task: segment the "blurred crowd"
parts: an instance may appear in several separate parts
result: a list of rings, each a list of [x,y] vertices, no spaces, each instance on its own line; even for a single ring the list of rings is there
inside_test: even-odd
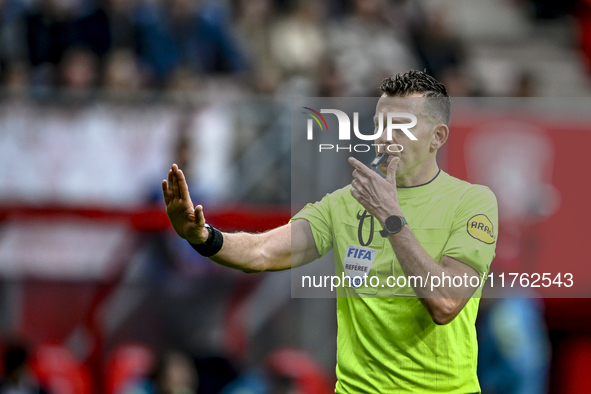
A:
[[[8,342],[2,353],[3,370],[0,374],[0,394],[233,394],[328,394],[333,392],[333,384],[330,377],[311,355],[301,350],[289,347],[279,348],[271,352],[257,365],[240,371],[228,360],[222,357],[197,357],[180,350],[162,349],[158,352],[152,347],[139,342],[122,343],[111,351],[107,360],[100,369],[100,384],[92,379],[88,366],[79,360],[68,347],[57,344],[46,344],[31,346],[22,341]]]
[[[382,78],[411,69],[424,69],[446,85],[451,97],[489,95],[469,66],[471,52],[463,38],[451,27],[447,3],[421,0],[0,0],[0,91],[28,92],[37,97],[53,97],[55,91],[132,93],[137,92],[200,92],[211,79],[229,80],[239,90],[260,94],[263,99],[233,106],[232,116],[228,116],[223,102],[182,109],[180,116],[155,109],[91,108],[74,120],[72,108],[48,116],[44,111],[17,112],[6,106],[0,156],[8,163],[22,160],[20,172],[28,182],[12,182],[8,164],[5,175],[0,175],[0,189],[22,191],[21,196],[35,196],[47,190],[50,198],[62,197],[64,201],[131,201],[137,204],[137,190],[149,189],[152,199],[161,204],[159,183],[162,164],[173,160],[187,171],[195,201],[216,202],[231,200],[273,204],[290,202],[290,163],[281,166],[281,156],[289,157],[289,126],[289,120],[281,116],[286,109],[263,100],[269,96],[376,96]],[[248,368],[235,368],[216,359],[201,360],[181,352],[148,355],[142,374],[133,375],[126,390],[105,390],[110,393],[218,393],[252,393],[319,392],[303,388],[327,380],[305,354],[277,351],[248,364]],[[519,300],[484,304],[479,323],[482,392],[520,393],[525,384],[534,392],[545,392],[549,354],[541,306]],[[137,259],[172,291],[170,297],[158,287],[135,306],[148,325],[129,318],[133,339],[144,329],[160,339],[157,321],[172,332],[171,337],[183,339],[174,345],[185,350],[209,341],[202,339],[220,331],[222,318],[210,312],[227,301],[220,294],[240,288],[233,282],[214,282],[214,268],[198,262],[184,265],[184,271],[171,266],[181,257],[149,252],[153,263]],[[5,348],[4,378],[0,380],[0,393],[26,386],[32,392],[44,392],[43,384],[50,381],[39,367],[28,369],[26,348]],[[591,1],[511,0],[515,4],[532,3],[536,19],[552,18],[569,13],[578,2],[583,52],[591,65]],[[536,75],[523,70],[509,94],[523,97],[536,95]],[[120,360],[138,360],[145,352],[124,348]],[[293,365],[294,356],[310,369],[297,371],[284,365]],[[198,287],[191,280],[189,268],[203,280]],[[274,342],[268,330],[262,330],[265,344]],[[228,149],[207,149],[222,140]],[[186,243],[180,253],[195,254]],[[43,129],[45,138],[30,138]],[[297,308],[280,308],[294,315]],[[286,148],[267,150],[266,145]],[[186,298],[173,298],[186,291]],[[52,359],[43,365],[58,365]]]
[[[426,11],[421,2],[394,0],[232,0],[226,1],[180,0],[0,0],[0,86],[10,89],[28,89],[40,93],[56,88],[77,89],[102,88],[126,91],[142,89],[174,90],[197,89],[206,77],[233,77],[241,87],[259,93],[283,92],[327,96],[362,96],[375,93],[381,79],[396,72],[414,68],[424,69],[443,81],[455,95],[468,95],[473,88],[462,76],[465,54],[461,41],[450,32],[441,12]]]
[[[373,96],[382,78],[411,68],[424,69],[446,85],[452,96],[490,95],[467,64],[472,53],[452,25],[450,16],[458,5],[431,1],[381,0],[168,0],[0,0],[0,89],[27,91],[40,94],[51,92],[56,88],[79,90],[97,88],[120,92],[132,92],[142,89],[161,91],[197,90],[211,77],[229,77],[238,88],[254,93],[323,96]],[[591,58],[589,47],[589,7],[586,1],[514,0],[511,6],[524,11],[533,19],[551,19],[573,14],[577,21],[580,50],[584,58]],[[517,79],[514,95],[531,95],[532,75],[526,69]]]

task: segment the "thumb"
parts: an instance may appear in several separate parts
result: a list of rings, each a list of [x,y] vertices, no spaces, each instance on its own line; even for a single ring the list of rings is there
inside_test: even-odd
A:
[[[396,172],[397,166],[400,160],[400,157],[396,156],[394,156],[388,165],[387,172],[386,181],[391,184],[395,184],[396,182]]]
[[[205,220],[204,216],[203,209],[202,205],[197,205],[195,208],[195,223],[200,226],[203,227],[205,224]]]

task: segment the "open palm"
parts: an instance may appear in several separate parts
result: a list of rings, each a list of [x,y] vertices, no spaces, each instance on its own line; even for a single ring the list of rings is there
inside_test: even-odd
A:
[[[168,181],[163,179],[162,184],[163,195],[166,206],[166,212],[173,227],[179,236],[194,244],[202,243],[206,241],[209,233],[205,227],[205,220],[202,206],[198,205],[194,207],[190,197],[187,183],[183,173],[174,163],[168,174]]]

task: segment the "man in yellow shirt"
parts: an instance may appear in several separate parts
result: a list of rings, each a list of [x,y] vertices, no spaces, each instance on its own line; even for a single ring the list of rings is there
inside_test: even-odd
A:
[[[351,185],[327,195],[319,202],[307,205],[286,225],[261,234],[223,233],[207,225],[201,204],[193,207],[183,173],[174,164],[162,186],[169,218],[177,233],[192,244],[198,252],[220,264],[248,272],[283,270],[309,263],[334,249],[336,274],[344,273],[353,277],[355,269],[361,269],[369,277],[377,277],[380,284],[375,287],[353,282],[345,290],[354,296],[339,298],[337,302],[338,333],[337,344],[337,393],[393,393],[402,392],[471,393],[480,392],[476,371],[477,344],[474,325],[478,308],[479,282],[470,282],[470,278],[485,278],[494,255],[498,229],[497,201],[490,189],[453,178],[439,169],[435,156],[449,136],[450,101],[444,86],[419,70],[384,79],[374,119],[376,126],[388,123],[381,118],[392,112],[414,114],[419,122],[411,130],[417,140],[410,142],[407,133],[381,133],[376,142],[389,156],[380,167],[385,179],[354,158],[348,159],[354,170]],[[379,222],[374,232],[360,221],[368,215]],[[385,286],[393,278],[405,278],[404,284]],[[402,153],[388,147],[394,144],[403,145]]]

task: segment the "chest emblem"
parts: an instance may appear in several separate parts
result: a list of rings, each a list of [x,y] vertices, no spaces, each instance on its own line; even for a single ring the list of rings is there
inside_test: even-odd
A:
[[[366,246],[370,245],[373,239],[374,233],[374,217],[367,212],[365,209],[362,214],[358,210],[357,217],[358,221],[359,219],[358,232],[358,241],[361,246]],[[363,228],[366,217],[370,219],[370,230],[369,239],[364,243],[363,236]]]

